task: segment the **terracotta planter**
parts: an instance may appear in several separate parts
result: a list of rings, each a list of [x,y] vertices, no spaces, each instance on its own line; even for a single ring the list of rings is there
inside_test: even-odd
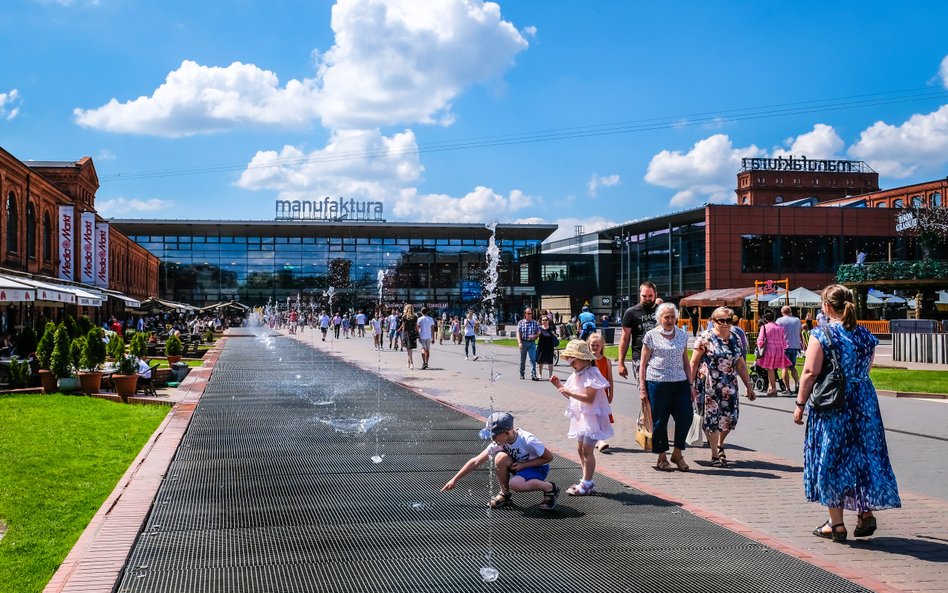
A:
[[[39,371],[39,375],[44,392],[44,393],[49,394],[57,392],[57,379],[51,371],[43,369]]]
[[[177,363],[181,360],[181,356],[179,355],[169,355],[166,357],[169,364],[170,365],[176,364]]]
[[[98,393],[101,388],[102,372],[81,372],[78,374],[82,393],[89,394]]]
[[[133,396],[136,391],[138,375],[125,375],[113,374],[112,377],[116,392],[121,398],[123,402],[127,403],[130,396]]]

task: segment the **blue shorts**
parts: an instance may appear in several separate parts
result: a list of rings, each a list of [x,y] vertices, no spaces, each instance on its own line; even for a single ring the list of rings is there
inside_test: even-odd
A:
[[[519,470],[515,475],[527,481],[534,479],[545,481],[550,469],[549,463],[544,465],[531,467]]]
[[[800,350],[798,349],[793,349],[789,348],[785,350],[785,354],[790,361],[791,366],[795,366]]]

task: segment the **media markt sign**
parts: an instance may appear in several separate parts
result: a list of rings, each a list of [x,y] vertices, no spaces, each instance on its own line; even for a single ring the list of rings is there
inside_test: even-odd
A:
[[[334,200],[327,196],[321,200],[276,200],[275,204],[276,208],[275,220],[345,221],[360,221],[383,222],[383,202],[347,200],[341,197]]]

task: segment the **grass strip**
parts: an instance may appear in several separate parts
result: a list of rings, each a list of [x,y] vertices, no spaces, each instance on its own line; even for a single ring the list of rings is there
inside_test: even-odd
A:
[[[169,410],[165,406],[123,405],[99,399],[75,396],[28,394],[0,397],[0,520],[7,524],[8,532],[0,542],[0,582],[4,591],[39,592],[43,589],[89,522]]]

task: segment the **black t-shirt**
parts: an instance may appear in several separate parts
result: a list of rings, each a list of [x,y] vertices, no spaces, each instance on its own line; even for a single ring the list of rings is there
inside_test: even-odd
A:
[[[656,313],[657,305],[653,305],[647,309],[640,303],[627,309],[623,314],[622,323],[622,328],[631,328],[630,344],[631,346],[631,359],[636,360],[641,359],[641,353],[644,335],[650,330],[657,326],[657,322]]]

